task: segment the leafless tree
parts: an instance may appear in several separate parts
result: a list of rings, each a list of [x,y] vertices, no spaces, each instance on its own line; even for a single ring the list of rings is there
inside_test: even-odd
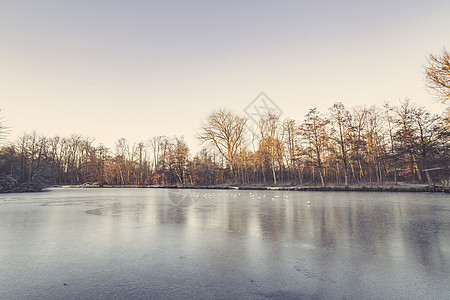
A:
[[[188,160],[189,149],[186,143],[183,138],[179,138],[175,137],[173,143],[170,148],[169,158],[170,162],[170,167],[174,172],[180,184],[186,184],[186,171]]]
[[[450,55],[448,51],[444,48],[441,54],[433,55],[435,54],[429,54],[425,68],[426,81],[426,85],[438,98],[442,103],[446,103],[450,98]]]
[[[260,140],[258,152],[262,159],[262,162],[269,161],[270,167],[272,173],[273,183],[277,184],[276,164],[280,146],[279,135],[279,117],[275,115],[269,113],[261,118],[259,121],[258,126],[260,133]]]
[[[321,182],[324,187],[327,185],[323,161],[323,157],[327,146],[327,136],[326,127],[329,122],[316,108],[312,108],[305,117],[304,123],[302,125],[302,132],[304,136],[306,141],[308,141],[308,152],[319,172]]]
[[[417,133],[415,125],[415,114],[416,106],[407,98],[403,100],[400,100],[399,105],[394,105],[392,108],[396,114],[396,118],[395,120],[397,124],[396,138],[399,142],[400,147],[398,150],[399,155],[410,165],[410,169],[411,173],[416,173],[419,181],[422,181],[422,175],[418,165],[417,156],[414,150],[417,143]]]
[[[219,109],[208,116],[204,124],[198,137],[203,142],[207,142],[214,146],[225,159],[229,166],[230,173],[234,178],[234,168],[236,161],[236,157],[241,145],[243,145],[245,129],[246,119],[232,112],[228,109]]]
[[[334,140],[339,144],[340,158],[342,161],[344,173],[344,178],[345,186],[348,187],[349,185],[349,167],[348,169],[349,161],[349,146],[351,126],[351,116],[349,111],[347,110],[342,102],[334,104],[330,109],[331,124],[332,123],[334,130]]]
[[[290,119],[286,119],[283,123],[283,132],[284,134],[283,139],[286,146],[286,151],[285,155],[288,168],[288,174],[289,180],[294,181],[295,175],[295,170],[298,165],[298,156],[297,152],[298,148],[298,142],[297,140],[299,128],[298,127],[295,120]],[[300,180],[301,182],[301,177]]]
[[[3,120],[3,116],[0,115],[0,145],[3,142],[6,136],[9,132],[9,128],[8,127],[4,125]],[[1,113],[1,109],[0,111]]]

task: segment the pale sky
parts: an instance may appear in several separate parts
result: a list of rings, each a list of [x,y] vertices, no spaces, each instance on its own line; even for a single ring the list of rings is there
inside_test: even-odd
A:
[[[266,0],[250,1],[47,1],[0,0],[0,108],[6,125],[13,127],[10,139],[34,130],[49,136],[76,133],[90,136],[110,147],[122,136],[135,143],[157,135],[184,136],[190,145],[198,145],[194,135],[209,112],[222,107],[228,107],[239,113],[263,90],[283,111],[282,118],[289,117],[301,122],[309,108],[317,107],[323,112],[338,100],[347,105],[393,103],[405,97],[436,112],[443,110],[442,106],[434,103],[424,86],[423,66],[428,53],[439,53],[444,46],[450,49],[450,1],[270,1]]]

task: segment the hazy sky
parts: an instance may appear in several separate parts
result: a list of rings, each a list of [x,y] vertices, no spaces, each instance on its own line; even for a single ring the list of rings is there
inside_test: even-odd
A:
[[[424,86],[423,66],[428,53],[439,53],[445,45],[450,48],[450,1],[263,1],[58,1],[40,1],[0,0],[0,106],[5,123],[13,128],[10,139],[32,130],[52,136],[57,134],[65,136],[74,133],[91,136],[111,147],[118,138],[124,137],[133,142],[143,141],[155,135],[184,136],[191,145],[195,143],[195,133],[208,113],[220,107],[229,107],[240,113],[263,90],[283,111],[283,116],[302,121],[309,108],[317,107],[323,112],[335,102],[342,101],[349,106],[360,104],[381,104],[385,101],[395,102],[406,97],[437,112],[442,109],[427,92]]]

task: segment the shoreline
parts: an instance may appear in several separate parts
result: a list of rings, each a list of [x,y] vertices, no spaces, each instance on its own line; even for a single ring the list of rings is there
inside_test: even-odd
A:
[[[212,189],[221,190],[258,190],[265,191],[263,190],[272,191],[296,191],[341,192],[408,192],[421,193],[425,192],[432,193],[450,193],[450,187],[440,186],[428,187],[427,185],[419,184],[407,184],[403,185],[362,185],[346,187],[344,186],[329,186],[325,187],[317,186],[275,186],[277,187],[269,186],[234,186],[230,185],[206,186],[194,186],[160,185],[106,185],[102,186],[96,185],[67,185],[51,186],[54,188],[102,188],[106,189],[111,188],[145,188],[168,189],[203,189],[214,190]]]

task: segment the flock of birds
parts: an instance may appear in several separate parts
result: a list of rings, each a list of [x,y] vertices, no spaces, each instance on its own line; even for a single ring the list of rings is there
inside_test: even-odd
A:
[[[257,199],[264,198],[267,196],[264,194],[261,196],[262,195],[257,195],[251,192],[249,193],[250,197],[256,197]],[[289,198],[288,197],[287,195],[282,195],[282,197],[279,196],[281,195],[276,195],[272,197],[272,200],[276,200],[280,198],[285,199]],[[307,204],[309,206],[311,204],[309,200],[308,199]],[[240,196],[240,194],[237,195]]]
[[[200,193],[191,191],[191,197],[197,198],[217,198],[219,195],[217,193],[203,192]],[[248,195],[252,198],[260,199],[265,198],[266,198],[266,194],[260,194],[251,192],[250,191]],[[289,199],[288,195],[273,195],[270,200]],[[227,197],[234,198],[239,198],[243,196],[245,196],[245,194],[237,193],[227,193]],[[310,206],[311,202],[308,200],[306,205]],[[270,196],[267,195],[269,199]]]

